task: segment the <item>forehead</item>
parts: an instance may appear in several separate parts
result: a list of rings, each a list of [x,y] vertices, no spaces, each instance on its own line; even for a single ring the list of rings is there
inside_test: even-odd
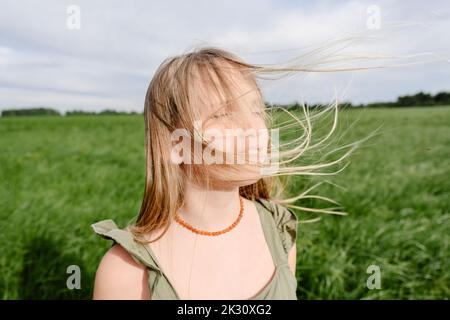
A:
[[[209,115],[222,110],[231,111],[243,110],[242,108],[249,110],[260,107],[262,99],[259,90],[253,77],[251,74],[246,74],[245,71],[226,62],[211,64],[201,64],[194,69],[191,75],[192,79],[190,86],[190,97],[197,112],[202,118]]]

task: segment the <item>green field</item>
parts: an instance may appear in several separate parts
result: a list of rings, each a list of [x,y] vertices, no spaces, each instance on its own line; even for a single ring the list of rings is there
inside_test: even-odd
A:
[[[351,156],[349,166],[337,176],[325,178],[341,187],[325,183],[312,192],[337,200],[350,215],[346,216],[326,216],[317,223],[299,225],[297,278],[299,299],[426,299],[450,297],[450,261],[449,256],[450,200],[450,107],[415,108],[344,110],[340,113],[339,145],[362,138],[381,125],[383,129]],[[125,116],[19,117],[0,118],[0,299],[52,299],[90,298],[96,266],[111,243],[93,234],[89,224],[102,219],[113,218],[121,227],[137,214],[140,205],[145,175],[143,124],[142,115]],[[77,264],[82,270],[82,290],[67,290],[66,285],[66,267]],[[368,265],[378,265],[381,270],[381,289],[369,290],[366,285]],[[300,179],[295,185],[297,191],[324,178]],[[309,205],[321,205],[310,201]]]

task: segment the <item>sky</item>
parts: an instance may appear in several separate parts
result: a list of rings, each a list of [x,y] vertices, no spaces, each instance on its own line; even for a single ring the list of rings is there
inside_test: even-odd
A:
[[[424,91],[434,94],[440,91],[450,91],[450,2],[446,0],[424,1],[415,0],[407,1],[292,1],[247,0],[215,1],[122,1],[2,0],[0,12],[0,110],[29,107],[51,107],[60,111],[74,110],[99,111],[105,109],[142,112],[146,92],[155,70],[164,59],[185,53],[202,46],[216,46],[233,52],[247,62],[261,64],[282,64],[294,61],[297,66],[307,66],[314,69],[330,69],[368,67],[383,67],[365,70],[322,72],[298,72],[277,80],[260,80],[264,98],[268,103],[291,103],[297,101],[316,103],[329,103],[334,97],[357,104],[379,101],[394,101],[398,96]]]

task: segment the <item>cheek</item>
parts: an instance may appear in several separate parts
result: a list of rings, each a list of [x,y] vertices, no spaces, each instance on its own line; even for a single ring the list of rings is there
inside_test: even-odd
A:
[[[216,124],[211,124],[203,127],[203,134],[205,139],[209,141],[208,146],[212,148],[223,152],[226,151],[226,127],[223,125],[219,123],[214,123]]]

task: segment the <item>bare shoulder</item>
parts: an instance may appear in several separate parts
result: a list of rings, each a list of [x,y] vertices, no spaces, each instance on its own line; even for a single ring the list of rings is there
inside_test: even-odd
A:
[[[93,295],[93,299],[98,300],[116,299],[119,300],[134,300],[149,299],[149,295],[147,283],[147,272],[144,266],[136,262],[122,246],[116,244],[108,250],[103,257],[99,265],[96,273],[94,289]]]

